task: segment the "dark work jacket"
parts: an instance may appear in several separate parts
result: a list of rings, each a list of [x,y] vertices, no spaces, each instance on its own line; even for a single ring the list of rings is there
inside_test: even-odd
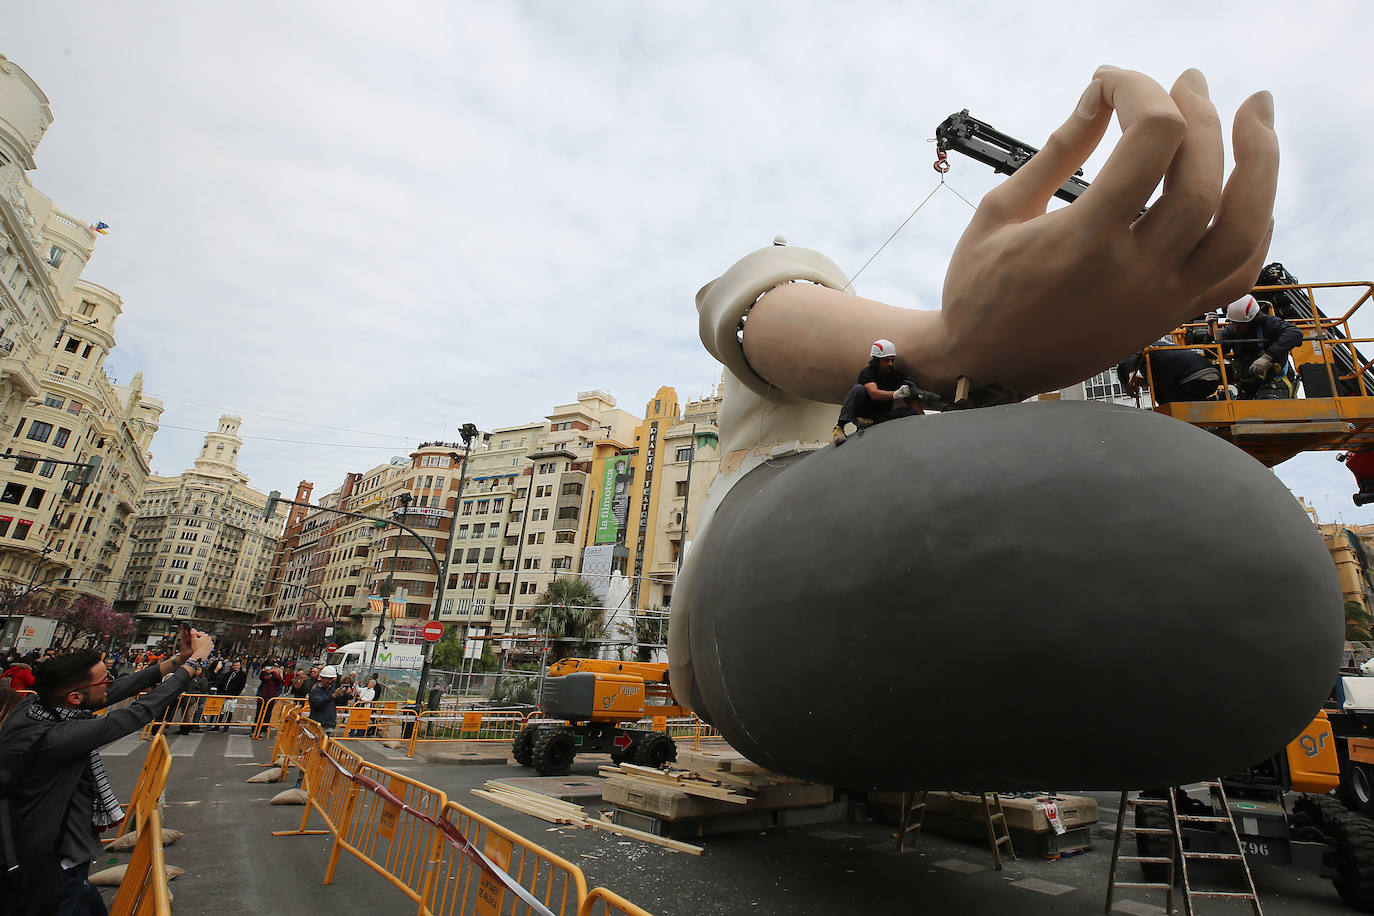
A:
[[[1198,351],[1193,349],[1150,350],[1147,363],[1143,351],[1138,351],[1117,366],[1117,373],[1120,384],[1125,389],[1132,373],[1138,371],[1143,378],[1153,381],[1156,388],[1171,390],[1209,370],[1216,371],[1211,361]],[[1156,342],[1165,346],[1173,346],[1172,338]]]
[[[241,669],[237,673],[227,668],[215,684],[217,694],[228,696],[236,696],[241,695],[246,684],[247,674],[246,670]]]
[[[86,777],[91,751],[142,728],[182,693],[191,679],[187,668],[179,668],[163,682],[155,665],[114,681],[107,689],[108,705],[143,692],[148,692],[125,708],[109,710],[103,717],[52,722],[33,720],[28,714],[29,699],[17,706],[0,729],[0,779],[9,784],[27,848],[57,850],[64,857],[83,864],[101,855],[102,845],[92,829],[93,789]]]
[[[1283,366],[1291,350],[1301,343],[1302,335],[1298,328],[1281,318],[1262,312],[1242,330],[1230,323],[1221,329],[1219,339],[1223,351],[1227,356],[1234,355],[1241,364],[1247,367],[1263,353],[1267,353],[1277,365]]]
[[[338,688],[337,683],[327,688],[318,684],[310,689],[308,696],[309,710],[309,718],[318,722],[325,727],[331,729],[336,726],[336,706],[340,698],[334,696],[334,691]]]

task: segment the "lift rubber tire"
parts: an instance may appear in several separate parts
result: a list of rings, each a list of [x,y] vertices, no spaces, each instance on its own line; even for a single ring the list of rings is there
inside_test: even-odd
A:
[[[572,734],[564,729],[542,729],[534,738],[532,750],[532,763],[538,773],[543,776],[562,775],[568,773],[576,752]]]
[[[534,736],[537,729],[535,725],[525,725],[514,740],[512,747],[512,754],[517,763],[522,766],[528,767],[532,765],[532,756]]]
[[[1350,810],[1368,816],[1374,816],[1374,769],[1368,765],[1351,761],[1344,761],[1340,791],[1342,799]]]
[[[1359,815],[1344,812],[1335,816],[1330,823],[1333,847],[1328,863],[1336,869],[1337,874],[1332,883],[1341,898],[1348,906],[1361,911],[1374,913],[1374,821]]]
[[[1295,831],[1299,830],[1303,831],[1303,836],[1294,838],[1318,841],[1331,839],[1333,835],[1332,822],[1337,816],[1347,813],[1345,806],[1335,797],[1327,795],[1303,794],[1294,804],[1293,826]],[[1311,831],[1317,832],[1315,837]]]
[[[666,733],[652,732],[639,740],[634,747],[634,762],[639,765],[658,768],[671,761],[676,760],[677,750],[675,742]]]
[[[1166,807],[1155,805],[1137,805],[1135,811],[1135,825],[1139,827],[1172,829],[1172,822]],[[1169,837],[1154,835],[1136,834],[1136,855],[1164,857],[1169,855],[1173,844]],[[1169,869],[1167,865],[1156,863],[1140,863],[1142,878],[1148,882],[1163,882],[1169,879]]]

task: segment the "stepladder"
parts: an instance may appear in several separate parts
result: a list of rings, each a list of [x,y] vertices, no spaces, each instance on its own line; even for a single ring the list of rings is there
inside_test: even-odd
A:
[[[1199,901],[1220,900],[1246,904],[1256,916],[1262,916],[1262,910],[1236,825],[1221,780],[1209,780],[1191,786],[1208,794],[1204,802],[1179,786],[1151,796],[1132,799],[1123,791],[1118,814],[1105,911],[1110,913],[1115,891],[1120,888],[1142,888],[1166,891],[1166,912],[1173,913],[1174,886],[1180,883],[1184,912],[1190,916],[1196,913]],[[1121,862],[1138,862],[1145,877],[1145,881],[1119,881],[1118,868]],[[1122,855],[1122,839],[1130,833],[1136,836],[1139,855]],[[1136,824],[1127,826],[1125,822],[1127,809],[1136,809]]]
[[[907,791],[902,793],[898,831],[892,835],[896,841],[896,852],[901,853],[908,841],[913,844],[918,840],[924,817],[928,792]]]
[[[1008,858],[1015,861],[1016,857],[1006,819],[998,793],[989,793],[983,792],[981,796],[987,828],[989,844],[991,849],[995,868],[1000,871],[1003,867],[1001,849],[1005,845]]]

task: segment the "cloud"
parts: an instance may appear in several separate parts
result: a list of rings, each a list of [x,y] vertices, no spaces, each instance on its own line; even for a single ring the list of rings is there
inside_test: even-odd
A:
[[[154,449],[161,472],[177,473],[194,459],[205,430],[222,407],[396,436],[382,448],[340,448],[249,439],[240,463],[260,489],[290,489],[302,477],[329,489],[343,477],[471,421],[485,428],[535,420],[587,387],[606,388],[634,413],[665,383],[701,395],[720,374],[697,342],[693,295],[705,281],[780,232],[856,271],[937,185],[930,136],[943,117],[961,108],[1035,144],[1068,115],[1098,63],[1141,67],[1168,84],[1185,66],[1202,66],[1225,121],[1255,88],[1273,88],[1285,156],[1272,255],[1305,281],[1360,276],[1364,241],[1374,234],[1361,155],[1374,132],[1359,36],[1368,19],[1361,4],[1318,4],[1303,18],[1276,2],[1212,8],[1178,2],[1119,7],[991,2],[957,13],[923,4],[489,4],[415,4],[383,14],[363,3],[192,5],[166,3],[120,8],[32,4],[7,13],[7,54],[45,88],[56,116],[32,179],[66,211],[113,224],[87,273],[126,300],[109,369],[123,381],[141,368],[150,393],[170,396]],[[932,196],[855,283],[861,294],[911,308],[938,307],[944,267],[972,211],[947,188]],[[247,416],[244,435],[375,446],[377,438]],[[947,185],[975,202],[1000,180],[982,165],[956,160]],[[1289,484],[1322,493],[1348,490],[1343,470],[1321,455]],[[1255,55],[1272,45],[1273,22],[1285,22],[1282,51]],[[1086,164],[1090,179],[1105,163],[1106,146]]]

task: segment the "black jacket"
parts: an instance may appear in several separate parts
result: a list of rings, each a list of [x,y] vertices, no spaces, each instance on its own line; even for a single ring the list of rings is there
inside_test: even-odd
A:
[[[127,707],[110,710],[102,717],[54,722],[35,720],[26,711],[33,698],[15,708],[0,730],[0,770],[12,795],[24,834],[24,845],[37,849],[57,848],[63,856],[77,862],[89,862],[103,851],[98,836],[91,831],[92,789],[86,777],[91,751],[142,728],[184,691],[191,677],[187,668],[179,668],[159,685],[160,674],[157,666],[150,666],[116,681],[107,688],[107,705],[147,690]]]
[[[1224,354],[1235,357],[1242,365],[1247,366],[1263,353],[1269,354],[1275,364],[1283,366],[1291,350],[1302,342],[1302,334],[1294,325],[1278,317],[1262,312],[1242,330],[1229,323],[1220,330],[1219,339]]]
[[[232,669],[226,669],[217,679],[214,685],[218,694],[228,696],[236,696],[241,695],[246,684],[247,674],[246,670],[242,669],[235,673]]]

